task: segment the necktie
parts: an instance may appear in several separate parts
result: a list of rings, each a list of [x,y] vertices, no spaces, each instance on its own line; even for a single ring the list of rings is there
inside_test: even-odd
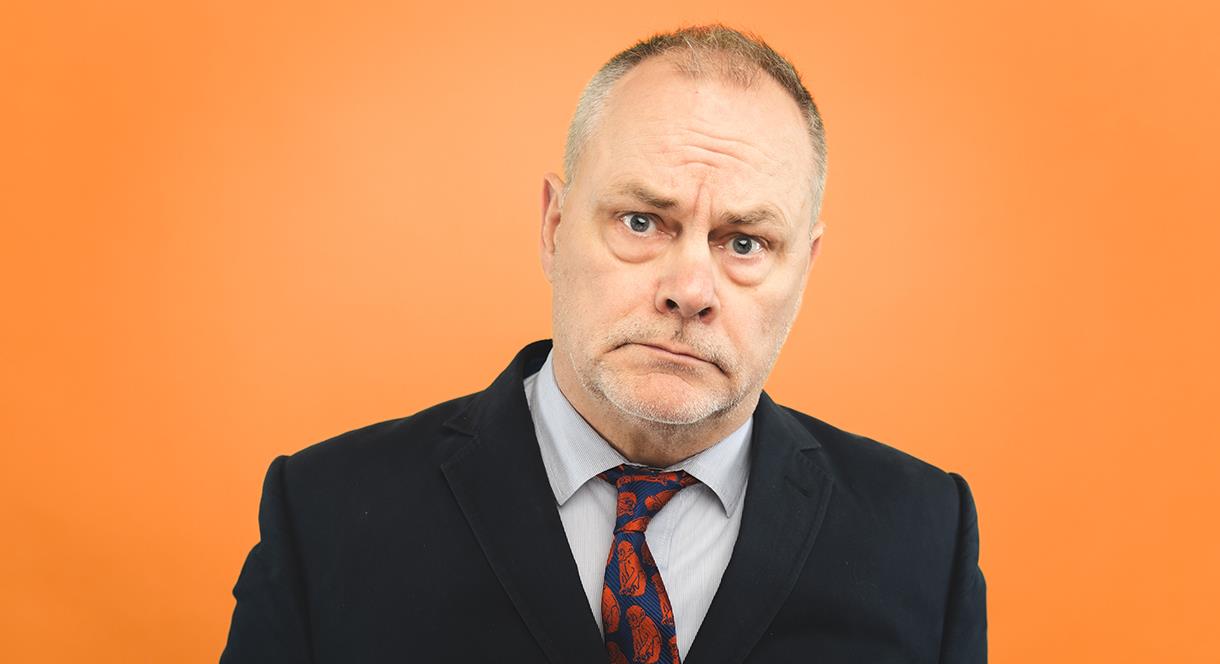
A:
[[[615,486],[618,491],[615,532],[607,561],[602,599],[603,626],[610,664],[680,664],[673,612],[661,577],[645,539],[645,531],[650,521],[678,491],[699,481],[684,471],[667,472],[639,467],[621,465],[600,474],[600,478]]]

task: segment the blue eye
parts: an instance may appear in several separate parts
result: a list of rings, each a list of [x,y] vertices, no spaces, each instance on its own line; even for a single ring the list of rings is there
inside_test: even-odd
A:
[[[763,247],[760,241],[750,236],[740,235],[734,237],[730,242],[730,246],[734,252],[740,255],[749,255],[761,251]]]
[[[651,217],[647,215],[639,213],[628,213],[621,216],[620,218],[627,227],[634,232],[640,234],[646,233],[649,229],[653,221]]]

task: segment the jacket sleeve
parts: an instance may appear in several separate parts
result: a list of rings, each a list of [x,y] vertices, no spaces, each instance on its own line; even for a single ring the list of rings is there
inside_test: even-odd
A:
[[[977,514],[971,491],[965,479],[956,473],[949,473],[956,483],[959,493],[959,508],[957,541],[944,622],[940,660],[941,664],[985,664],[987,660],[986,586],[984,577],[978,563],[979,553],[979,538]]]
[[[272,462],[265,477],[259,511],[260,540],[249,553],[233,590],[236,602],[226,646],[220,657],[221,664],[304,664],[311,662],[305,592],[298,555],[294,542],[284,478],[288,457],[280,456]]]

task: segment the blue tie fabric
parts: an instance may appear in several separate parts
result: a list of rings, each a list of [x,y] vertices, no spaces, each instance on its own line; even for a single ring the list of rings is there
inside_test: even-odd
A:
[[[618,492],[616,522],[613,541],[607,561],[602,599],[603,624],[607,651],[611,664],[680,664],[673,611],[658,569],[645,540],[645,531],[650,521],[679,490],[697,483],[697,479],[683,471],[664,471],[636,466],[620,465],[597,476],[616,487]]]

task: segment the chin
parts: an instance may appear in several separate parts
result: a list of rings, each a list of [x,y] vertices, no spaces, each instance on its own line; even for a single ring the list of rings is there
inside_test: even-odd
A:
[[[709,386],[695,385],[679,376],[662,373],[651,373],[639,376],[600,375],[596,381],[596,389],[617,409],[631,416],[660,424],[675,425],[688,425],[697,423],[719,414],[732,407],[733,400],[727,391]]]

